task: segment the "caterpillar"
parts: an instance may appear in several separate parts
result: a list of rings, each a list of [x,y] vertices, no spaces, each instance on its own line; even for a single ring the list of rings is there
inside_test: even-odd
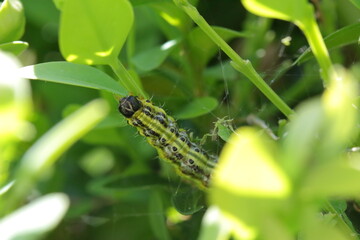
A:
[[[195,183],[199,188],[208,188],[211,179],[211,175],[217,162],[217,158],[208,154],[196,144],[191,141],[187,133],[184,129],[178,128],[176,121],[172,117],[167,115],[165,111],[161,108],[152,104],[150,100],[145,100],[135,96],[128,96],[120,99],[118,111],[127,119],[129,125],[136,127],[139,133],[146,138],[149,143],[156,148],[160,158],[171,163],[175,168],[178,174]]]

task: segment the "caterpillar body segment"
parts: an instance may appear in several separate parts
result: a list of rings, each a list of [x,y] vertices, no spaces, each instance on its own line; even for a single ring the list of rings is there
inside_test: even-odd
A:
[[[205,188],[209,186],[212,172],[217,162],[217,158],[210,156],[201,148],[196,144],[191,141],[187,133],[184,129],[178,128],[176,121],[172,117],[167,115],[163,109],[152,104],[150,100],[145,100],[135,96],[128,96],[120,99],[119,108],[120,113],[126,117],[129,124],[137,128],[140,134],[145,137],[150,144],[157,149],[160,158],[169,162],[174,165],[178,173],[182,176],[194,182],[201,188]]]

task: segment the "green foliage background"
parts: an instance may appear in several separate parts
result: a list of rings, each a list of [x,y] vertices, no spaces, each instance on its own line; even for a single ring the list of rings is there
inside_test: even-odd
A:
[[[116,239],[357,239],[360,227],[358,205],[360,189],[359,120],[358,96],[360,16],[359,2],[355,0],[290,1],[244,0],[211,1],[157,0],[106,0],[102,1],[64,0],[38,0],[26,1],[10,0],[4,1],[0,13],[0,140],[0,239]],[[220,155],[219,166],[214,175],[212,187],[207,191],[201,191],[176,175],[172,167],[157,158],[156,152],[117,112],[118,99],[129,94],[150,98],[178,120],[179,126],[192,131],[196,142],[204,142],[209,152]],[[19,79],[19,75],[32,80],[28,83]],[[314,54],[308,48],[310,44]]]

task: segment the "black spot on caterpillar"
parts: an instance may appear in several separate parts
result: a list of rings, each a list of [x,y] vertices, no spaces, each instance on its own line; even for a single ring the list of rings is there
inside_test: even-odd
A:
[[[134,96],[128,96],[120,99],[119,108],[120,113],[126,117],[129,124],[137,128],[137,129],[141,135],[146,137],[147,141],[154,147],[156,148],[160,158],[169,162],[173,165],[179,174],[184,177],[195,183],[200,187],[208,187],[210,182],[212,172],[217,162],[217,158],[209,155],[197,145],[191,141],[187,133],[184,129],[178,128],[176,122],[172,117],[167,115],[165,111],[161,108],[153,105],[150,100],[144,100]]]

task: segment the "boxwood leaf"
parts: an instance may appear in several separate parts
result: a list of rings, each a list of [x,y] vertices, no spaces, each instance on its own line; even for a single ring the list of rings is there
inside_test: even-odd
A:
[[[128,95],[126,90],[122,86],[107,75],[103,72],[95,68],[88,66],[84,65],[65,62],[48,62],[24,67],[18,70],[21,77],[31,79],[36,79],[59,83],[91,88],[103,90],[116,94],[123,96]]]
[[[63,2],[60,29],[60,51],[67,61],[92,65],[93,64],[108,64],[114,61],[117,57],[133,24],[133,10],[131,4],[126,0],[72,0]]]

